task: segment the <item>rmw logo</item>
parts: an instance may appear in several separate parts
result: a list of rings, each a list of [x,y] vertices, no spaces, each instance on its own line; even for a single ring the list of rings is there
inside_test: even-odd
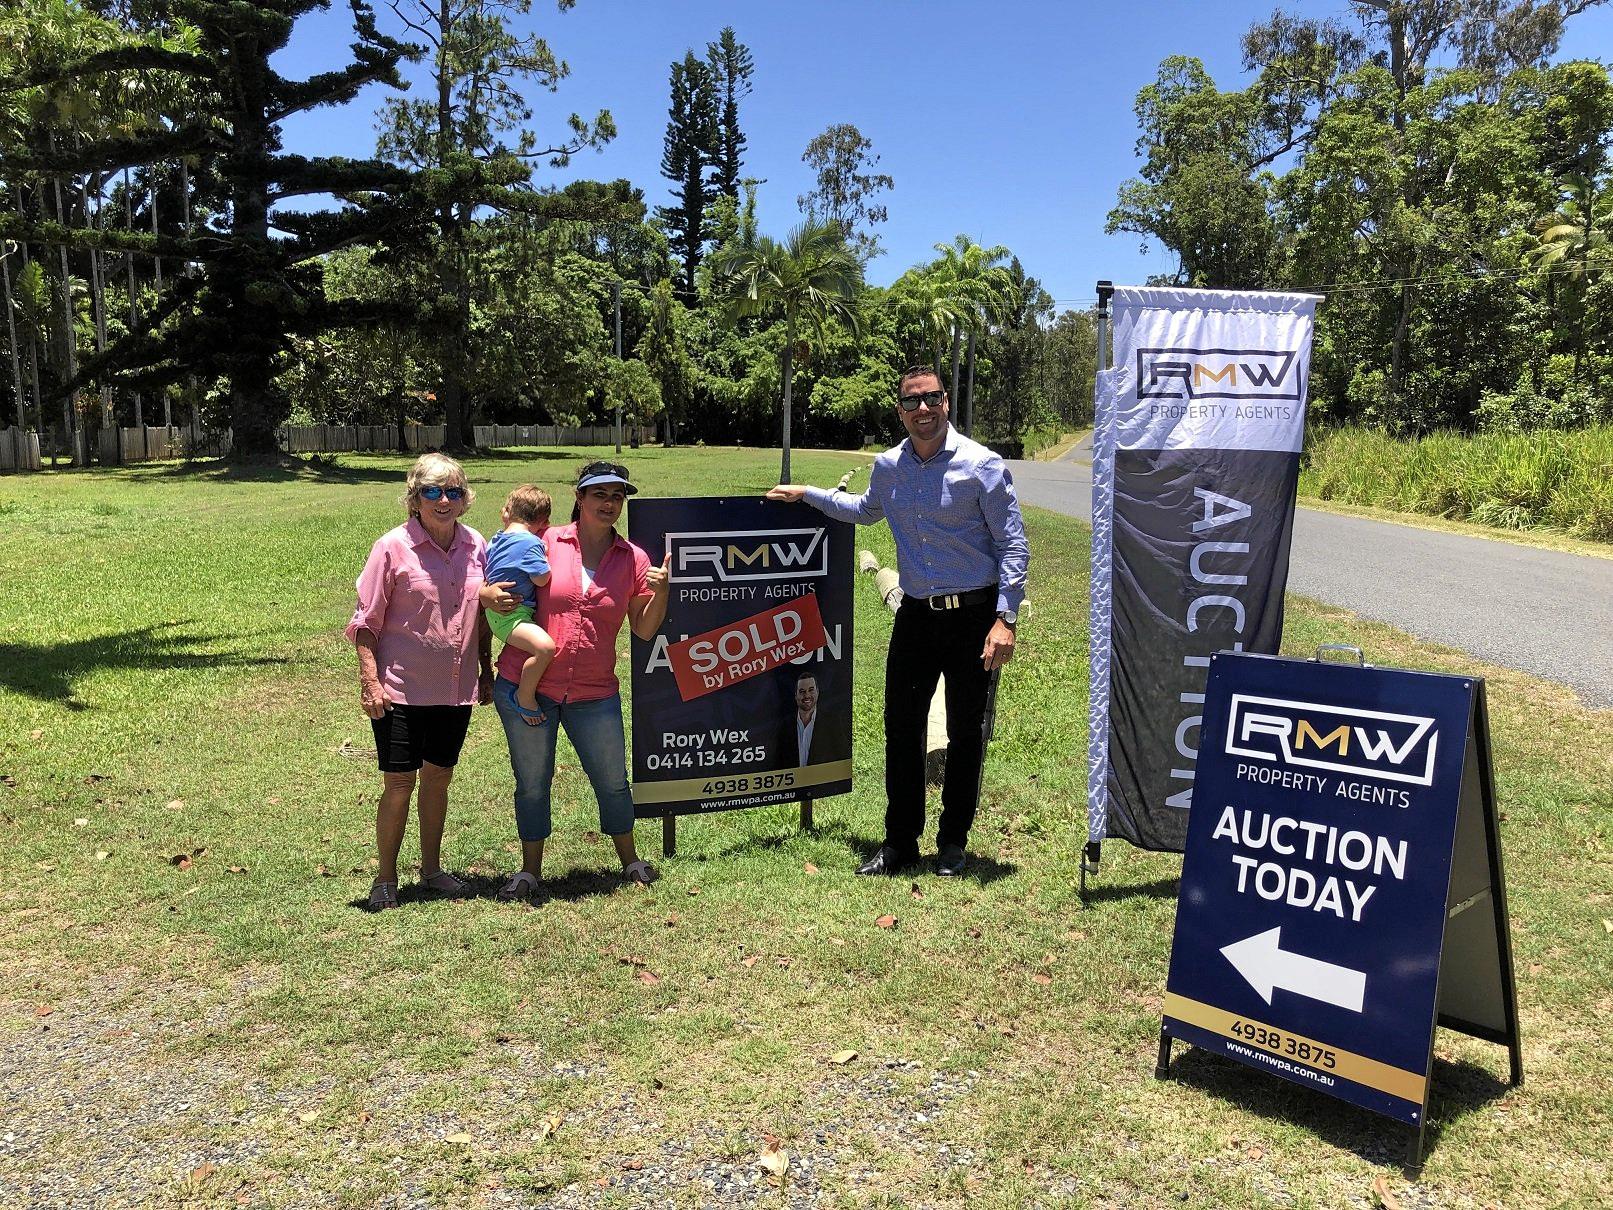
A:
[[[713,531],[670,533],[666,537],[673,554],[672,580],[687,583],[737,583],[810,578],[828,574],[827,532],[822,527],[764,531]]]
[[[1336,707],[1307,702],[1233,694],[1226,738],[1226,752],[1237,756],[1425,786],[1432,784],[1438,735],[1431,717]]]
[[[1143,399],[1269,401],[1298,400],[1302,394],[1297,374],[1292,373],[1298,355],[1294,350],[1251,349],[1188,349],[1140,348],[1136,351],[1138,396]]]

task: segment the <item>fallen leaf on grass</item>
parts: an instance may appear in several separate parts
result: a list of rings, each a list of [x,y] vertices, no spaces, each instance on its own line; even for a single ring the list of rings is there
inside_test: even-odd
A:
[[[808,861],[804,863],[804,872],[810,875],[815,875],[819,873],[819,868],[813,863]]]
[[[184,853],[180,853],[169,858],[169,864],[183,871],[191,868],[192,862],[189,854]]]
[[[43,729],[34,729],[29,732],[29,740],[37,741],[42,738],[43,733]]]
[[[176,811],[183,809],[186,804],[184,800],[178,798],[169,801],[166,805],[167,809]]]
[[[691,886],[686,892],[688,896],[697,896],[700,892],[698,887]]]
[[[782,1185],[789,1166],[789,1158],[782,1150],[770,1149],[761,1154],[757,1159],[756,1164],[767,1172],[772,1180]]]
[[[276,796],[271,796],[266,799],[267,805],[279,805],[282,801],[280,797]]]
[[[110,852],[105,850],[98,850],[95,855],[97,861],[104,861],[110,856]]]
[[[742,959],[742,965],[748,969],[753,968],[760,958],[757,956],[753,955]]]
[[[36,1018],[41,1018],[50,1015],[55,1011],[52,1005],[40,1004],[35,1007],[35,1014]]]
[[[299,1121],[305,1124],[313,1123],[320,1115],[320,1111],[316,1110],[310,1110],[298,1114],[297,1116]]]
[[[1374,1179],[1372,1186],[1372,1192],[1378,1203],[1385,1210],[1401,1210],[1400,1204],[1391,1192],[1386,1178],[1381,1175]]]
[[[1605,932],[1613,935],[1613,919],[1603,918],[1602,922]]]
[[[847,1064],[858,1058],[858,1052],[854,1050],[843,1050],[835,1053],[829,1058],[829,1062],[834,1065],[842,1066]]]
[[[1528,969],[1528,973],[1532,976],[1540,974],[1543,969],[1543,965],[1539,963],[1530,963]]]
[[[894,927],[898,924],[898,919],[895,915],[886,914],[877,918],[875,922],[876,926],[883,929],[889,929]]]
[[[644,1161],[640,1159],[630,1159],[622,1162],[621,1167],[624,1171],[641,1171],[644,1167]]]
[[[1032,980],[1036,983],[1042,985],[1049,985],[1053,981],[1051,976],[1044,972],[1037,972],[1032,975]]]
[[[35,868],[45,872],[51,872],[57,869],[56,863],[42,861],[35,863]]]
[[[649,986],[657,985],[662,981],[661,977],[657,975],[645,967],[637,972],[637,977],[639,981]]]
[[[84,827],[88,826],[89,822],[88,818],[82,817],[74,818],[74,827]]]
[[[837,946],[842,947],[846,944],[843,938],[837,937],[830,937],[828,940],[830,944]]]
[[[10,788],[15,788],[17,784],[16,778],[13,775],[7,774],[0,777],[0,784]]]
[[[319,864],[316,868],[316,873],[322,877],[333,877],[335,876],[325,864]]]
[[[553,1112],[541,1119],[536,1129],[536,1138],[541,1141],[553,1135],[558,1129],[563,1119],[561,1113]]]
[[[913,899],[920,900],[924,897],[924,893],[917,882],[912,882],[910,889],[910,893]]]
[[[472,1143],[472,1135],[467,1132],[457,1132],[445,1136],[443,1141],[454,1144],[461,1145]]]
[[[367,1124],[371,1119],[372,1116],[369,1110],[362,1110],[357,1114],[357,1119],[360,1124]]]
[[[233,865],[228,867],[228,872],[234,874],[244,874],[249,872],[246,866]]]
[[[979,939],[982,935],[981,930],[976,927],[971,927],[966,930],[968,936],[972,939]]]
[[[669,928],[676,927],[680,919],[676,912],[668,916],[664,922],[665,926]]]
[[[210,1162],[203,1162],[189,1173],[188,1180],[194,1185],[200,1186],[214,1176],[217,1171],[217,1166]]]
[[[1250,1146],[1246,1152],[1246,1158],[1253,1161],[1257,1161],[1263,1157],[1264,1151],[1261,1147],[1255,1146]]]

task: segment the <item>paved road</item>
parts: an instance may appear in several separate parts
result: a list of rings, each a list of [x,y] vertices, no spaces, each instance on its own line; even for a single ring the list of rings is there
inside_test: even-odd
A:
[[[1296,518],[1288,589],[1504,666],[1515,668],[1570,686],[1593,708],[1613,708],[1613,561],[1301,508]],[[1090,449],[1077,448],[1060,461],[1010,463],[1022,501],[1090,521]]]

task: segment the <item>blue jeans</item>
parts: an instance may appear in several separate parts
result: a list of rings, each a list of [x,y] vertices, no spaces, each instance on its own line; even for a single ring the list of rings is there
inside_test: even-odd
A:
[[[501,677],[495,683],[494,702],[505,731],[516,785],[514,802],[519,838],[524,842],[543,841],[551,834],[551,794],[557,739],[562,725],[591,783],[598,804],[600,831],[611,837],[633,832],[633,805],[627,777],[625,746],[620,693],[594,701],[558,703],[539,694],[537,702],[547,717],[542,724],[530,725],[519,715],[515,699],[516,684]]]

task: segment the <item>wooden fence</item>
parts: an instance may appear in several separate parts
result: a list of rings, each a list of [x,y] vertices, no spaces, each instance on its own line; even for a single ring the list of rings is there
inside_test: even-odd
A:
[[[227,453],[231,442],[230,431],[213,432],[194,424],[186,426],[155,426],[101,429],[93,434],[97,461],[106,465],[195,457],[220,457]],[[398,452],[399,431],[396,425],[362,426],[312,425],[282,427],[276,431],[282,447],[289,453]],[[480,448],[536,446],[609,446],[615,443],[615,431],[611,425],[579,426],[474,426],[474,442]],[[25,433],[14,427],[0,432],[0,471],[42,469],[39,434]],[[447,438],[444,425],[405,425],[403,431],[406,448],[412,453],[441,448]],[[643,428],[623,426],[623,443],[642,444],[647,433]]]
[[[39,435],[31,431],[26,432],[14,424],[0,434],[0,471],[37,471],[41,469],[41,453]]]

